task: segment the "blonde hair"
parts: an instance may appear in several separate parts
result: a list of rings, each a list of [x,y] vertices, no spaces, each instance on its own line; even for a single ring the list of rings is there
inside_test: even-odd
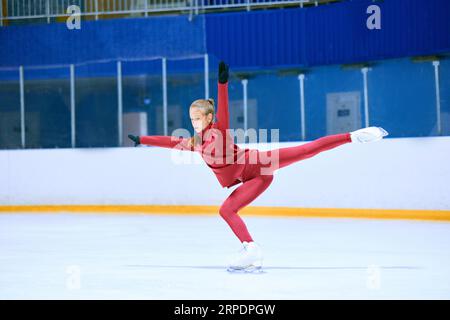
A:
[[[214,116],[215,112],[214,107],[214,99],[210,98],[208,99],[198,99],[193,102],[192,103],[190,107],[191,108],[195,107],[201,110],[203,114],[203,115],[208,116],[206,115],[212,114],[213,116],[212,122],[214,122]],[[193,134],[195,135],[189,139],[188,143],[191,148],[200,143],[201,139],[197,134]]]

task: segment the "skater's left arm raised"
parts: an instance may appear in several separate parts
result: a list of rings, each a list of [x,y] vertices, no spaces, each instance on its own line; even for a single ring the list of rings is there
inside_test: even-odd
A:
[[[229,67],[222,60],[219,64],[218,85],[218,96],[217,119],[217,125],[219,129],[225,130],[229,129],[229,125],[228,96],[228,81],[229,73],[228,71]]]

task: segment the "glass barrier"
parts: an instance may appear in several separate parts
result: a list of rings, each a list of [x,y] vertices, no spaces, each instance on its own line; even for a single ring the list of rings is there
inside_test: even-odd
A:
[[[119,145],[118,124],[118,97],[117,74],[117,62],[109,62],[107,63],[93,63],[75,67],[75,99],[76,147],[116,147]]]
[[[342,133],[358,129],[364,126],[364,110],[363,106],[364,96],[363,76],[360,69],[333,65],[334,66],[324,66],[308,69],[305,73],[305,124],[306,140],[313,140],[326,135]]]
[[[194,133],[190,118],[189,109],[192,102],[198,99],[204,99],[206,95],[205,91],[204,58],[195,58],[197,59],[175,60],[167,60],[167,113],[167,119],[168,135],[172,135],[173,131],[180,128],[185,129],[190,132],[191,137]],[[162,112],[158,112],[158,116],[162,117]],[[162,124],[162,121],[157,122]]]
[[[441,119],[442,135],[449,136],[450,134],[450,60],[441,60],[439,68],[440,97],[441,107]]]
[[[383,127],[390,133],[390,137],[407,137],[434,136],[438,134],[437,127],[436,96],[434,69],[431,62],[412,62],[411,59],[400,59],[398,60],[389,60],[376,63],[368,73],[368,78],[370,114],[370,124]]]
[[[19,67],[17,70],[0,71],[0,149],[16,149],[22,147],[21,136],[20,96]]]
[[[26,148],[66,148],[71,147],[71,115],[70,92],[70,70],[67,66],[66,68],[24,68],[24,89],[25,111],[25,144]]]
[[[190,120],[189,107],[193,101],[208,97],[214,99],[217,112],[218,58],[211,55],[206,59],[201,57],[179,60],[165,60],[167,99],[167,123],[164,116],[163,58],[144,61],[116,61],[75,65],[73,81],[74,97],[72,106],[71,91],[71,67],[23,67],[23,115],[21,111],[20,68],[0,69],[0,148],[51,148],[132,146],[127,134],[150,135],[172,135],[175,129],[186,129],[190,137],[194,132]],[[279,141],[310,141],[326,135],[352,131],[367,126],[381,126],[390,132],[389,138],[450,135],[450,60],[442,59],[437,67],[432,61],[419,62],[406,58],[373,62],[365,70],[363,65],[343,66],[338,65],[314,67],[306,69],[271,69],[245,70],[230,66],[229,85],[229,117],[230,129],[255,129],[260,140],[259,129],[266,129],[270,141],[270,129],[279,129]],[[439,75],[439,91],[436,90],[436,75]],[[208,66],[208,76],[205,84],[205,66]]]
[[[266,72],[250,73],[248,84],[248,104],[249,122],[254,116],[255,130],[262,129],[267,130],[267,141],[271,142],[271,129],[279,129],[279,141],[297,141],[301,140],[300,96],[299,87],[299,82],[296,75],[288,74],[284,74],[275,70],[267,70]],[[273,137],[278,139],[278,135]]]
[[[134,146],[134,143],[127,138],[128,134],[139,135],[163,135],[163,123],[162,114],[163,98],[162,75],[162,59],[155,59],[157,60],[145,61],[122,62],[123,122],[123,146]]]

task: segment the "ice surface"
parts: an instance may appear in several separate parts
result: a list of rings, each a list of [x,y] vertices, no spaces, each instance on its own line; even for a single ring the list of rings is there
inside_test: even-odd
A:
[[[30,299],[432,299],[450,299],[450,223],[414,221],[338,219],[244,217],[250,232],[264,250],[264,274],[233,274],[226,271],[228,260],[241,249],[241,245],[228,226],[219,216],[80,214],[0,214],[0,299]]]

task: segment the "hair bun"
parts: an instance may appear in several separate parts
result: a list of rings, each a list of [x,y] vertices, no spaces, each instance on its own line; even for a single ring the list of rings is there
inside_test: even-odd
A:
[[[209,102],[214,106],[214,99],[210,98],[206,100]]]

